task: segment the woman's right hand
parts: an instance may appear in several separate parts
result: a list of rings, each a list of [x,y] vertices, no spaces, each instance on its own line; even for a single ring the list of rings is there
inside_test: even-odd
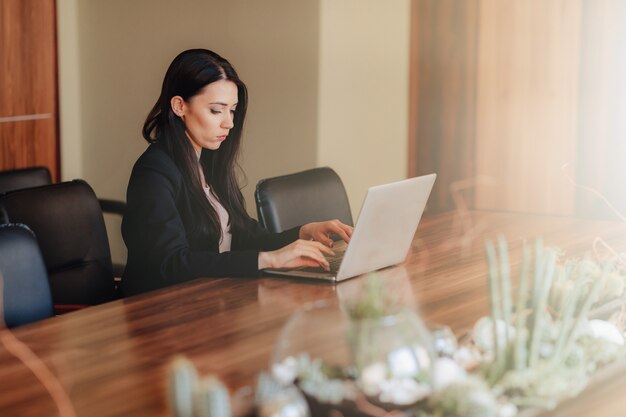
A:
[[[329,265],[324,255],[334,256],[334,252],[331,249],[319,242],[299,239],[288,245],[280,249],[273,251],[259,253],[258,264],[259,270],[270,268],[286,268],[309,267],[321,267],[326,270],[329,270]]]

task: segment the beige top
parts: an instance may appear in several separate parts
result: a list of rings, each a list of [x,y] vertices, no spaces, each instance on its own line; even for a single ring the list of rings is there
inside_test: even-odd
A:
[[[210,203],[216,211],[218,215],[221,227],[222,234],[219,245],[219,253],[230,251],[231,249],[232,235],[230,232],[230,228],[228,224],[229,220],[229,214],[217,198],[211,191],[209,186],[206,186],[204,189],[206,196]]]

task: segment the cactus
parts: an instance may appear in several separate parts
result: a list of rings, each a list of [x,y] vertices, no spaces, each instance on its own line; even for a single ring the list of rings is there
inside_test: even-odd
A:
[[[175,417],[194,417],[193,394],[198,383],[197,371],[192,363],[182,356],[177,356],[171,363],[169,371],[169,389],[170,409]]]
[[[538,240],[535,246],[534,271],[530,259],[530,252],[524,243],[520,277],[516,303],[512,312],[512,291],[510,283],[510,267],[507,248],[503,238],[499,238],[498,252],[491,241],[485,242],[488,262],[491,311],[490,325],[493,330],[494,346],[489,349],[494,361],[484,366],[485,376],[495,392],[509,397],[512,402],[520,406],[539,406],[548,408],[555,405],[564,396],[575,394],[584,388],[589,373],[606,358],[587,354],[590,350],[581,347],[584,343],[589,346],[594,345],[587,339],[581,338],[580,331],[587,321],[592,307],[597,303],[609,277],[616,270],[610,261],[601,266],[586,258],[581,261],[567,261],[563,266],[556,264],[561,251],[546,247]],[[619,357],[619,348],[614,348],[609,358]],[[484,332],[474,331],[474,337],[484,336]],[[498,331],[497,326],[501,322],[505,331]],[[568,291],[563,293],[564,283],[568,284]]]
[[[231,411],[230,400],[228,390],[220,380],[215,375],[209,375],[201,380],[194,395],[194,417],[231,417]]]
[[[230,397],[227,389],[216,376],[210,375],[199,380],[195,366],[183,356],[176,356],[169,367],[169,389],[170,409],[174,417],[231,417]]]

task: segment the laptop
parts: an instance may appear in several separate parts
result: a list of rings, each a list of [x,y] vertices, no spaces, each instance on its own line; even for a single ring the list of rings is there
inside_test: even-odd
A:
[[[277,275],[316,279],[337,282],[360,275],[404,262],[406,258],[436,177],[436,173],[391,183],[370,187],[365,198],[349,244],[342,241],[335,242],[333,249],[335,256],[328,258],[332,270],[327,271],[321,268],[265,269],[264,272]]]

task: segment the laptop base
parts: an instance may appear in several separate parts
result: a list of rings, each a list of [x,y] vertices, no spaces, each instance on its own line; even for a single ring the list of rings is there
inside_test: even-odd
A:
[[[316,268],[305,268],[301,269],[266,269],[262,271],[267,274],[310,279],[332,282],[337,282],[337,274],[332,272],[327,272],[320,268],[319,270]]]

